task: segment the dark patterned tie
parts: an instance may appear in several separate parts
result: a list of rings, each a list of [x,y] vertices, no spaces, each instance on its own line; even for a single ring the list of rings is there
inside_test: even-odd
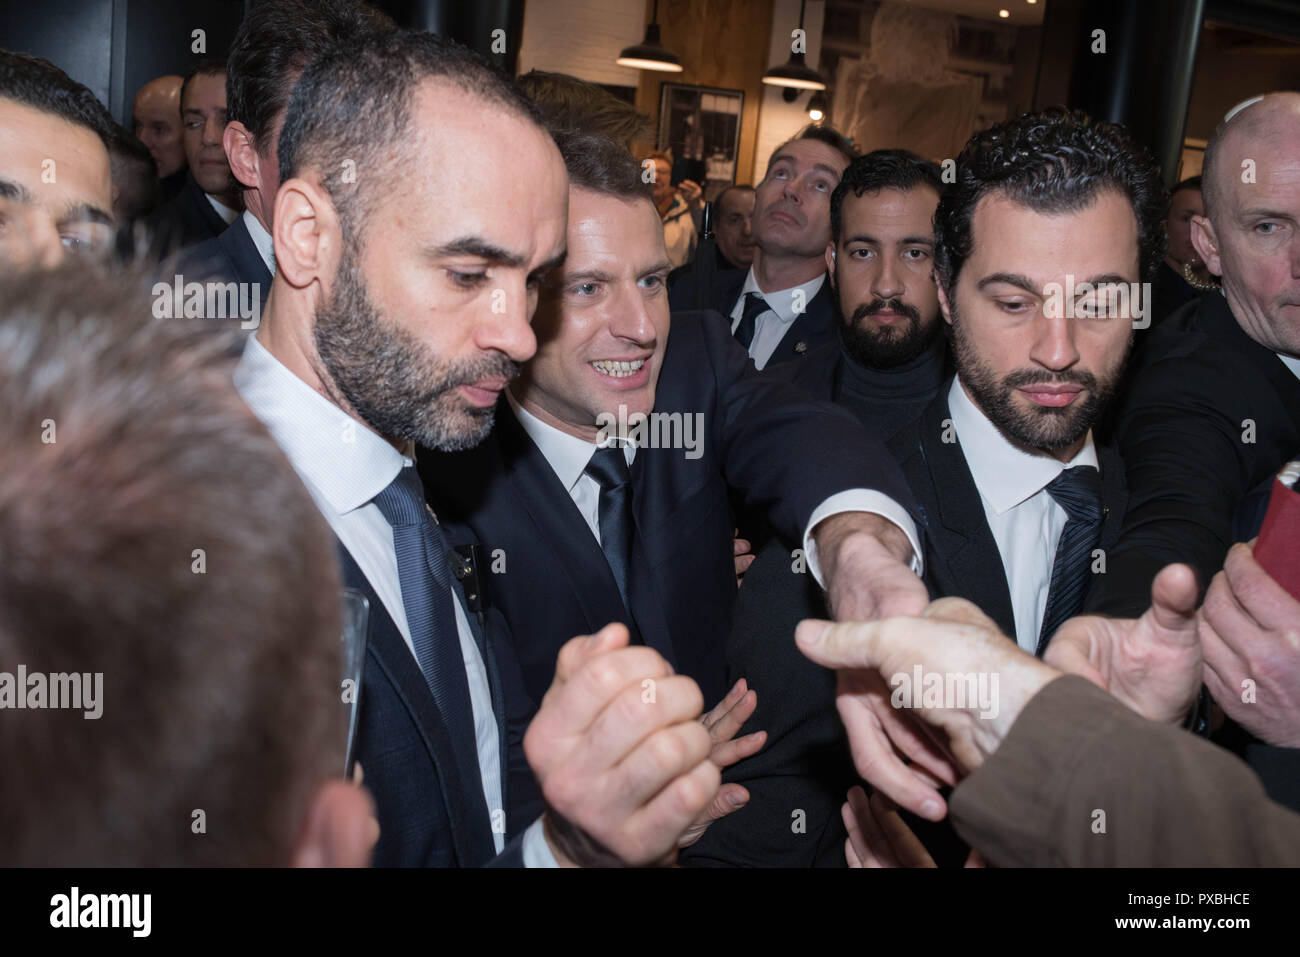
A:
[[[745,304],[740,321],[735,331],[734,336],[747,351],[749,349],[755,334],[757,316],[769,310],[770,308],[760,292],[749,292],[745,298]]]
[[[453,739],[461,747],[477,748],[471,699],[455,615],[451,576],[446,557],[447,542],[426,504],[423,487],[416,468],[408,466],[373,500],[392,527],[401,593],[415,656]]]
[[[1041,657],[1058,627],[1081,610],[1084,596],[1091,580],[1090,566],[1092,554],[1100,539],[1103,511],[1098,470],[1090,465],[1067,468],[1047,486],[1048,493],[1067,512],[1067,521],[1060,536],[1054,561],[1044,617],[1036,654]]]
[[[631,615],[630,574],[633,528],[631,476],[622,447],[603,447],[596,450],[585,470],[600,486],[598,521],[602,549],[616,581],[626,609]]]

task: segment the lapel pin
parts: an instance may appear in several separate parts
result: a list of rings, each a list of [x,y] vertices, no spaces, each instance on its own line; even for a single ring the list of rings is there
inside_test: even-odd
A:
[[[807,343],[804,341],[798,341],[794,347],[794,352],[798,355],[804,355],[807,351]]]

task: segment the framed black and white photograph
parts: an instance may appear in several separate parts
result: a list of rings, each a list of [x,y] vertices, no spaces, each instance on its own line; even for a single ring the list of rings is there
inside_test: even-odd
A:
[[[705,198],[710,201],[735,180],[744,95],[744,91],[664,82],[661,89],[657,148],[671,151],[674,159],[672,177],[674,185],[687,178],[703,185]]]

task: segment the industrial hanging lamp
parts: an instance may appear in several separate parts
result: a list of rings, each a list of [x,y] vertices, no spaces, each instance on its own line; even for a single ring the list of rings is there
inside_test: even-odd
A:
[[[668,72],[683,72],[683,67],[678,57],[663,47],[660,41],[660,30],[657,21],[657,12],[658,0],[654,0],[652,22],[647,26],[643,43],[622,49],[616,61],[617,65],[645,70]]]
[[[762,79],[763,84],[786,88],[788,98],[792,100],[798,94],[787,91],[812,90],[826,90],[826,84],[821,74],[808,66],[803,52],[792,52],[791,57],[785,65],[771,68],[764,75]],[[802,34],[804,24],[805,0],[801,0],[799,24],[799,29]]]

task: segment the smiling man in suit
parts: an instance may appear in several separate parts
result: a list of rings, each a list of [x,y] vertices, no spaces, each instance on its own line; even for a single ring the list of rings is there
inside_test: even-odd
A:
[[[804,357],[809,351],[832,340],[834,332],[830,290],[826,276],[825,253],[830,237],[830,198],[843,173],[856,154],[848,140],[831,128],[810,125],[794,138],[778,147],[771,156],[764,179],[756,186],[751,225],[755,246],[752,264],[748,270],[733,270],[717,275],[709,289],[702,289],[694,274],[685,276],[672,287],[671,304],[674,310],[710,308],[729,316],[731,331],[759,368]]]
[[[549,689],[525,736],[517,707],[523,699],[501,616],[484,606],[449,544],[461,544],[455,527],[428,508],[414,462],[415,444],[446,449],[469,448],[488,435],[498,394],[537,346],[529,324],[541,275],[564,258],[567,187],[563,162],[530,103],[477,54],[432,34],[396,31],[368,36],[307,65],[293,92],[277,148],[281,183],[272,220],[277,266],[264,323],[247,343],[234,379],[240,392],[286,453],[339,541],[345,583],[369,599],[369,642],[361,684],[357,749],[382,829],[374,860],[381,865],[479,866],[671,862],[682,834],[717,796],[719,781],[697,686],[650,648],[629,648],[622,625],[562,645]],[[534,775],[547,809],[542,808],[527,792]],[[641,704],[648,687],[656,707]]]
[[[914,532],[906,490],[886,449],[843,409],[805,399],[787,385],[758,374],[715,313],[670,312],[664,281],[669,265],[655,208],[634,159],[614,143],[587,135],[560,138],[570,177],[568,253],[563,267],[543,289],[536,321],[539,350],[497,409],[497,424],[489,441],[467,453],[426,455],[421,463],[431,495],[447,515],[466,522],[496,558],[487,588],[510,622],[527,687],[534,698],[548,684],[561,635],[619,620],[701,686],[707,702],[721,699],[728,687],[722,653],[735,593],[729,484],[801,545],[840,615],[874,618],[887,608],[924,601],[924,589],[909,566]]]

